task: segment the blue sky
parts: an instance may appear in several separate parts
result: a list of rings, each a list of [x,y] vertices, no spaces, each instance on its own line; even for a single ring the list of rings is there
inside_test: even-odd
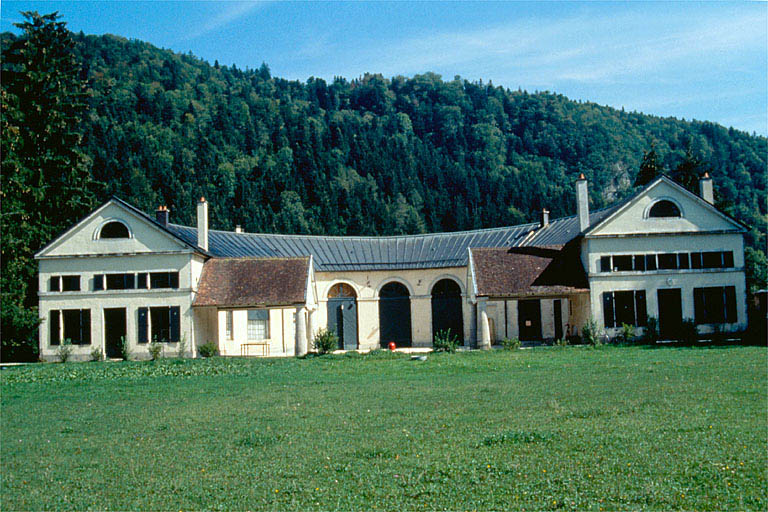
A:
[[[379,72],[388,77],[434,71],[448,80],[457,75],[515,89],[548,90],[573,98],[664,116],[713,121],[747,131],[768,135],[768,3],[544,2],[163,2],[156,1],[44,2],[3,0],[1,7],[0,26],[4,32],[20,19],[19,10],[59,11],[71,30],[94,34],[112,33],[139,39],[180,52],[190,52],[206,60],[254,68],[267,61],[274,76],[305,81],[309,76],[355,78],[366,72]]]

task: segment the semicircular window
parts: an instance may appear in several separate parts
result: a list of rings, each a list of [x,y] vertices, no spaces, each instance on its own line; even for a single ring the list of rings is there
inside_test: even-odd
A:
[[[681,217],[681,212],[677,205],[671,201],[667,200],[662,200],[655,203],[651,208],[649,212],[649,217],[653,218],[676,217]]]
[[[121,222],[117,221],[113,221],[104,225],[101,230],[99,238],[102,239],[111,239],[130,238],[129,231],[126,225]]]

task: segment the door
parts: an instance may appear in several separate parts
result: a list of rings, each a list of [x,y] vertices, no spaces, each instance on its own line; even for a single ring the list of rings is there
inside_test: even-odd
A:
[[[339,339],[339,349],[350,350],[356,350],[358,346],[357,317],[356,295],[354,290],[350,285],[343,283],[338,283],[331,288],[328,295],[327,311],[328,325],[328,329],[336,333]]]
[[[658,300],[659,324],[659,332],[661,339],[675,339],[679,336],[680,328],[682,324],[682,314],[681,293],[681,289],[659,289],[657,293]]]
[[[554,325],[555,339],[559,340],[563,339],[562,318],[562,301],[559,299],[555,299],[553,303],[554,315]]]
[[[461,293],[459,285],[454,281],[450,279],[442,279],[436,283],[432,290],[431,300],[432,322],[432,328],[433,340],[438,333],[450,330],[450,334],[458,339],[460,345],[464,345],[463,328],[463,315]]]
[[[390,342],[394,342],[399,347],[410,347],[412,343],[411,332],[411,320],[410,301],[408,289],[401,283],[393,282],[383,286],[379,294],[379,309],[380,343],[382,348],[386,348]]]
[[[107,358],[117,358],[121,357],[121,345],[122,341],[126,336],[127,331],[126,326],[126,308],[104,308],[104,338],[106,354]]]
[[[522,341],[533,341],[542,339],[541,318],[541,313],[540,300],[536,299],[530,300],[522,300],[518,301],[518,316],[519,338]]]

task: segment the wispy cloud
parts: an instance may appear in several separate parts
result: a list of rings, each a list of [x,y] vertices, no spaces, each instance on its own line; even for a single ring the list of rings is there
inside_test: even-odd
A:
[[[222,2],[215,4],[227,7],[198,27],[186,33],[182,40],[190,40],[195,39],[221,28],[247,15],[256,9],[261,7],[268,2],[262,0],[258,1],[236,2]]]

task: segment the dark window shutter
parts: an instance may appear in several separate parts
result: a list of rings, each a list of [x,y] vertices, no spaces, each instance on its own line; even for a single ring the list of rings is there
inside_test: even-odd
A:
[[[140,307],[138,310],[138,343],[148,343],[148,308],[144,307]]]
[[[614,315],[613,292],[604,292],[603,295],[604,324],[606,328],[615,327]]]
[[[180,341],[180,306],[172,306],[170,309],[170,342],[176,342]]]
[[[61,290],[61,277],[59,276],[52,276],[49,281],[49,291],[54,292],[60,292]]]
[[[640,290],[635,292],[635,296],[636,318],[637,325],[643,327],[647,325],[647,313],[646,298],[646,294],[644,290]]]
[[[94,275],[93,282],[93,290],[96,291],[104,290],[104,275]]]
[[[49,313],[50,334],[49,345],[60,345],[60,310],[50,310]]]
[[[91,345],[91,320],[90,309],[84,309],[80,311],[81,319],[80,318],[81,330],[81,334],[79,344]]]
[[[704,288],[694,288],[694,315],[696,324],[701,324],[706,323],[706,316],[707,316],[704,297]]]
[[[735,287],[731,286],[725,288],[724,292],[725,294],[725,303],[726,323],[733,323],[737,322],[737,311],[736,296]]]
[[[137,288],[140,289],[147,289],[148,287],[148,273],[139,273],[137,276]]]
[[[177,272],[171,272],[170,275],[170,287],[175,289],[180,287],[179,286],[179,273]]]
[[[612,271],[611,264],[611,257],[609,256],[602,256],[600,259],[600,264],[601,272],[610,272]]]
[[[734,267],[734,259],[733,252],[731,251],[725,251],[723,254],[723,267],[727,268],[731,268]]]

